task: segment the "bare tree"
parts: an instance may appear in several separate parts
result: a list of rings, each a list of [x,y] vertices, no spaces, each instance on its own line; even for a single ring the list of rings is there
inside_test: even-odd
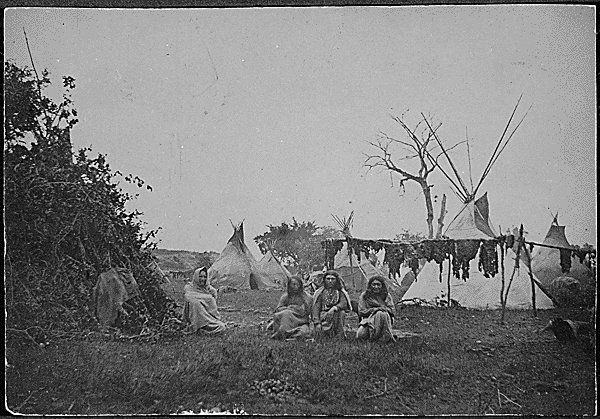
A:
[[[439,158],[443,155],[449,158],[447,152],[463,142],[457,143],[448,150],[444,149],[436,134],[441,122],[433,129],[423,114],[422,119],[411,129],[402,117],[391,116],[393,120],[400,125],[407,139],[398,139],[380,131],[376,141],[369,141],[370,145],[376,149],[375,154],[365,154],[366,158],[364,165],[369,171],[377,167],[381,167],[400,176],[399,186],[405,191],[405,182],[410,181],[417,183],[423,192],[427,212],[428,238],[434,238],[433,222],[434,218],[434,211],[430,189],[434,186],[428,182],[428,177],[436,168],[443,172],[453,185],[456,192],[463,199],[467,199],[464,195],[465,185],[459,186],[452,180],[438,163]],[[416,166],[409,170],[410,161],[416,161]],[[440,214],[440,222],[442,222],[444,214]],[[395,153],[398,146],[402,151]]]
[[[431,189],[433,185],[429,184],[428,177],[435,169],[439,170],[450,183],[453,190],[465,205],[474,200],[476,194],[497,160],[527,115],[531,105],[507,137],[508,132],[522,97],[521,94],[477,184],[473,186],[471,174],[470,153],[468,146],[468,138],[446,149],[437,135],[437,130],[441,127],[441,122],[434,129],[423,113],[415,127],[411,129],[402,117],[391,116],[402,128],[408,139],[402,140],[390,136],[380,131],[377,141],[368,143],[377,150],[374,154],[365,154],[366,158],[364,165],[369,171],[374,168],[381,167],[400,176],[400,187],[404,190],[405,182],[410,181],[416,182],[422,188],[427,212],[428,237],[433,239],[433,206],[431,196]],[[471,179],[471,188],[466,186],[448,153],[463,142],[467,142],[467,151],[469,158],[469,175]],[[445,194],[442,200],[442,207],[438,221],[437,237],[440,237],[445,213]],[[445,171],[439,160],[443,155],[451,170]],[[391,151],[393,146],[398,146],[403,151],[393,156]],[[411,161],[417,161],[416,169],[407,169]],[[427,125],[420,128],[423,123]]]

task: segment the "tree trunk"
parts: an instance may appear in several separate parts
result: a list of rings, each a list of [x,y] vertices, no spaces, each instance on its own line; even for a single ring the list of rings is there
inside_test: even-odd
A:
[[[443,223],[446,212],[446,196],[447,195],[443,194],[442,202],[441,205],[440,216],[438,219],[438,228],[436,234],[436,238],[440,238],[442,234],[444,223]]]
[[[418,181],[422,189],[424,194],[426,207],[427,211],[428,237],[431,240],[434,236],[434,231],[433,227],[434,213],[432,201],[431,196],[430,185],[428,185],[425,179],[419,179]]]

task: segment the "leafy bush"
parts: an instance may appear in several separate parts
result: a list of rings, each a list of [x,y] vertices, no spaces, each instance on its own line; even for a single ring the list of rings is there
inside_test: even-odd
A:
[[[324,254],[321,245],[322,240],[334,237],[338,234],[334,228],[326,226],[322,227],[316,225],[314,221],[306,221],[298,222],[294,217],[291,224],[284,222],[280,225],[267,225],[269,230],[261,235],[253,237],[263,255],[271,250],[276,257],[285,264],[304,272],[311,272],[313,267],[321,267],[325,265]]]
[[[45,69],[40,80],[35,69],[20,68],[11,62],[5,62],[5,131],[4,150],[5,172],[5,223],[6,245],[5,261],[7,326],[18,330],[80,329],[94,325],[90,296],[99,273],[116,266],[128,267],[138,282],[142,297],[138,313],[139,320],[130,322],[132,330],[141,331],[144,323],[146,328],[159,327],[167,315],[174,316],[173,305],[160,287],[160,276],[153,270],[154,262],[151,252],[156,245],[152,241],[158,230],[144,233],[139,211],[128,211],[124,206],[135,197],[125,192],[118,186],[121,180],[151,190],[141,178],[112,171],[104,155],[91,156],[90,147],[73,153],[70,140],[70,130],[77,122],[77,111],[73,109],[70,93],[76,86],[73,77],[63,77],[64,94],[61,103],[56,103],[44,94],[44,90],[51,82]]]

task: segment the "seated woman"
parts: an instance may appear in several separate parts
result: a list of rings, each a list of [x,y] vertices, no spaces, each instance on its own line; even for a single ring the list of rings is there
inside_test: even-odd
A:
[[[356,338],[360,340],[381,341],[385,343],[396,341],[392,331],[393,318],[395,313],[395,307],[392,298],[388,292],[385,279],[381,276],[377,275],[369,278],[367,289],[360,295],[358,303],[358,311],[360,320]]]
[[[208,282],[206,267],[201,267],[194,271],[192,282],[184,286],[184,300],[185,302],[183,316],[184,322],[188,323],[186,332],[191,333],[199,331],[214,334],[224,331],[227,326],[221,320],[220,314],[218,313],[216,300],[217,292]]]
[[[323,275],[323,285],[316,290],[313,296],[313,319],[315,327],[315,331],[317,335],[330,337],[339,335],[345,337],[344,325],[345,311],[349,310],[351,306],[350,297],[345,289],[344,284],[339,274],[336,271],[330,270]]]
[[[304,291],[303,282],[299,277],[293,276],[287,283],[287,292],[282,295],[276,308],[272,320],[266,329],[274,332],[271,337],[274,339],[298,339],[310,337],[310,326],[309,328],[312,304],[312,298]]]

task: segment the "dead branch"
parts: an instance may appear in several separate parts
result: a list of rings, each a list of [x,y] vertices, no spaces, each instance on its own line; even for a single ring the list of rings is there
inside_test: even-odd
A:
[[[417,181],[419,177],[408,172],[397,166],[392,159],[392,156],[389,150],[390,143],[383,144],[379,141],[379,143],[367,142],[372,146],[378,149],[382,154],[368,155],[366,161],[365,159],[364,165],[369,169],[376,167],[383,167],[389,170],[400,174],[408,180],[412,180]]]
[[[508,397],[498,389],[498,397],[502,396],[506,401],[515,405],[520,408],[522,408],[522,406],[514,401]]]
[[[408,410],[413,413],[415,413],[415,410],[411,408],[407,405],[403,403],[400,399],[400,396],[396,395],[396,399],[399,404],[404,407]]]
[[[371,395],[364,398],[365,400],[367,399],[374,398],[382,396],[386,394],[388,390],[387,387],[387,378],[388,377],[384,378],[384,390],[383,392]]]
[[[6,328],[6,331],[10,331],[24,334],[28,337],[29,341],[30,339],[38,349],[41,350],[40,346],[39,345],[30,334],[29,335],[28,329],[22,329]]]
[[[378,139],[381,140],[387,140],[389,144],[390,143],[393,143],[392,142],[400,144],[413,150],[417,152],[418,152],[418,149],[413,144],[405,142],[401,140],[391,137],[384,133],[384,132],[380,131],[378,135]]]
[[[26,36],[25,28],[23,28],[24,35],[28,52],[34,73],[36,77],[37,83],[37,88],[40,101],[44,101],[42,99],[41,86],[41,82],[36,68],[34,62],[29,44],[27,34]],[[46,110],[44,106],[43,110],[47,121],[49,118]]]
[[[29,400],[36,392],[40,392],[44,390],[45,388],[44,386],[42,389],[38,390],[33,390],[29,395],[19,406],[15,407],[15,411],[17,411],[21,409]]]

